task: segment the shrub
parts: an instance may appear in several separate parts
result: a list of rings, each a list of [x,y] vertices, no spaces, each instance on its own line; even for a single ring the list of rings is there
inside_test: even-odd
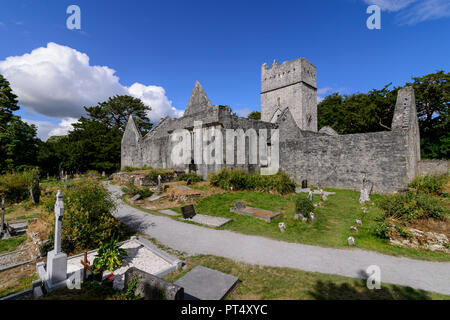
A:
[[[158,183],[158,175],[160,175],[162,180],[162,182],[167,182],[172,181],[175,175],[175,171],[171,169],[149,169],[149,171],[145,176],[146,179],[156,184]]]
[[[190,184],[196,183],[202,181],[203,181],[203,177],[194,173],[184,173],[178,176],[177,175],[176,181],[189,181]]]
[[[446,174],[441,176],[437,175],[418,176],[411,182],[409,186],[415,189],[420,192],[428,193],[429,194],[442,195],[449,196],[443,192],[443,187],[448,180],[450,175]]]
[[[306,194],[297,194],[295,198],[295,204],[296,212],[302,213],[305,217],[309,217],[309,213],[314,211],[314,207],[310,200],[308,200]]]
[[[440,199],[437,197],[429,194],[417,193],[409,191],[407,192],[385,196],[379,203],[380,208],[384,210],[385,214],[385,218],[389,217],[406,221],[411,221],[417,219],[424,219],[429,218],[441,220],[445,219],[449,214],[449,209],[441,205]]]
[[[5,198],[5,202],[11,203],[20,202],[30,197],[30,189],[33,189],[33,194],[39,195],[39,171],[37,168],[25,170],[17,173],[10,173],[0,176],[0,195]]]
[[[386,222],[382,222],[377,224],[373,227],[372,232],[376,237],[383,239],[389,239],[390,237],[391,228],[390,224]]]
[[[401,237],[406,238],[411,238],[411,236],[412,236],[410,232],[401,227],[397,225],[394,225],[395,230],[399,233]]]
[[[262,175],[250,173],[240,169],[228,169],[224,168],[216,174],[210,174],[209,179],[211,185],[220,187],[227,190],[250,190],[266,192],[276,192],[280,194],[287,194],[295,191],[295,184],[285,172],[279,172],[274,175]]]
[[[126,187],[122,187],[122,191],[127,195],[132,196],[139,194],[142,198],[146,198],[151,196],[153,193],[150,189],[146,188],[139,188],[135,186],[133,182],[129,182]]]
[[[123,265],[123,261],[128,254],[126,250],[121,248],[117,243],[117,240],[112,240],[101,244],[98,250],[98,254],[94,260],[93,263],[94,270],[98,270],[102,271],[107,270],[110,272],[112,272]]]
[[[90,179],[84,179],[75,183],[68,189],[64,191],[63,202],[64,200],[65,213],[63,218],[62,239],[62,247],[65,252],[79,252],[96,248],[104,242],[114,239],[124,240],[129,234],[128,230],[124,225],[113,217],[111,213],[115,210],[116,206],[114,201],[106,189],[99,183]],[[53,213],[56,191],[54,190],[44,195],[42,203],[44,208]],[[54,216],[49,214],[50,223],[53,227],[54,221]],[[49,241],[53,242],[53,231],[49,237]]]

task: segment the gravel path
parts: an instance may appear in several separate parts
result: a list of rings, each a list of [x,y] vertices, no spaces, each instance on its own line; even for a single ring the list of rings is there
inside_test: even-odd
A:
[[[356,278],[366,278],[365,271],[369,265],[378,265],[381,270],[381,281],[450,295],[450,263],[423,261],[400,257],[395,257],[358,249],[337,249],[284,242],[257,236],[250,236],[224,230],[215,230],[177,221],[167,217],[152,215],[129,206],[119,201],[118,211],[115,216],[128,225],[137,230],[154,238],[165,245],[177,250],[186,252],[191,255],[204,254],[219,256],[252,264],[281,267],[286,267],[316,272],[341,275]],[[113,194],[120,195],[120,187],[108,184],[108,188]]]

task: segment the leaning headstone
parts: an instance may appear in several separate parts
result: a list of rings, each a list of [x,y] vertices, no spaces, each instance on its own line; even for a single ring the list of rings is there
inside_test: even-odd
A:
[[[313,189],[310,189],[310,190],[307,197],[309,201],[311,201],[312,203],[313,199]]]
[[[187,206],[181,207],[181,211],[184,219],[192,219],[196,214],[195,209],[193,205],[189,205]]]
[[[57,198],[55,205],[55,216],[54,249],[47,254],[47,279],[50,283],[50,285],[56,285],[61,282],[66,280],[67,276],[67,256],[61,249],[62,217],[63,219],[64,213],[63,196],[62,192],[58,190],[56,198]]]
[[[358,232],[358,230],[356,226],[352,226],[349,228],[353,231]]]
[[[349,238],[348,236],[348,245],[353,246],[355,244],[355,240],[354,237],[350,236]]]
[[[362,221],[360,219],[356,219],[356,222],[358,226],[362,226]]]
[[[134,195],[131,199],[132,201],[136,201],[140,199],[141,199],[141,195],[139,194]]]
[[[286,226],[283,222],[280,222],[279,224],[278,222],[278,226],[281,232],[285,232],[286,230]]]

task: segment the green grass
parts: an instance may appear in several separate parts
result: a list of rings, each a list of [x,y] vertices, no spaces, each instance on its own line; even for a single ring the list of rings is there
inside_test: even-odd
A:
[[[7,239],[3,240],[0,240],[0,254],[2,254],[16,250],[18,247],[26,242],[27,236],[25,235],[20,235],[22,236]]]
[[[34,274],[27,276],[19,280],[17,285],[9,287],[3,288],[5,289],[0,289],[0,298],[19,292],[28,289],[32,287],[32,282],[38,279],[38,278],[37,274]]]
[[[181,272],[177,272],[167,275],[166,279],[173,282],[180,278],[197,265],[201,265],[216,270],[238,277],[240,281],[234,289],[227,295],[225,299],[242,300],[260,299],[264,300],[283,299],[308,300],[329,300],[349,299],[378,300],[428,300],[433,299],[450,300],[450,296],[401,286],[382,283],[380,290],[369,290],[366,286],[366,281],[361,279],[354,279],[341,276],[302,271],[288,268],[266,267],[235,262],[229,259],[206,255],[192,256],[186,260],[187,268]]]
[[[323,246],[327,247],[348,248],[347,240],[348,236],[354,236],[356,241],[356,248],[371,250],[387,254],[427,260],[442,261],[450,261],[450,255],[442,252],[434,252],[427,250],[418,250],[393,246],[386,240],[375,237],[372,233],[373,226],[377,223],[376,219],[382,216],[383,212],[375,205],[365,205],[369,212],[364,215],[359,202],[359,192],[350,190],[332,189],[326,189],[330,191],[335,191],[336,195],[328,195],[328,201],[315,209],[316,219],[315,223],[305,223],[294,219],[295,207],[293,194],[284,196],[255,192],[229,192],[215,195],[199,200],[196,206],[196,213],[231,218],[232,221],[221,228],[246,234],[262,236],[279,240]],[[228,211],[238,200],[246,205],[274,211],[280,211],[284,213],[269,223],[250,217]],[[361,219],[363,224],[357,233],[350,230],[350,226],[356,225],[355,219]],[[284,222],[287,228],[287,232],[281,233],[278,227],[278,222]],[[373,194],[371,197],[375,202],[383,196]],[[314,195],[314,202],[319,202],[319,195]]]

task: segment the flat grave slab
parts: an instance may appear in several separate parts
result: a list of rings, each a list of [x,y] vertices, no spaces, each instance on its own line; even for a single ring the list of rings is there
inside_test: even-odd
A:
[[[205,225],[211,227],[217,228],[222,226],[232,221],[232,219],[219,217],[204,215],[200,214],[196,214],[193,218],[190,219],[186,219],[182,218],[183,220],[188,221],[196,222],[196,223]]]
[[[178,216],[181,214],[179,213],[169,209],[165,209],[163,210],[158,211],[160,212],[160,213],[172,216]]]
[[[192,190],[190,187],[186,186],[176,186],[176,188],[183,190]]]
[[[235,286],[239,279],[236,277],[214,270],[201,266],[197,266],[175,282],[175,284],[184,288],[185,296],[185,300],[222,300],[228,292]]]
[[[267,222],[271,222],[274,219],[282,214],[281,212],[277,212],[258,208],[249,207],[238,205],[234,208],[230,208],[230,212],[233,212],[253,217]]]
[[[296,193],[300,193],[305,192],[303,193],[308,193],[310,192],[310,188],[306,188],[296,187],[295,191]],[[333,192],[323,191],[324,194],[327,195],[333,195],[337,193]],[[313,190],[313,194],[320,194],[320,191],[318,190]]]
[[[152,195],[149,199],[149,201],[155,201],[160,199],[164,196],[154,195],[156,194]]]

